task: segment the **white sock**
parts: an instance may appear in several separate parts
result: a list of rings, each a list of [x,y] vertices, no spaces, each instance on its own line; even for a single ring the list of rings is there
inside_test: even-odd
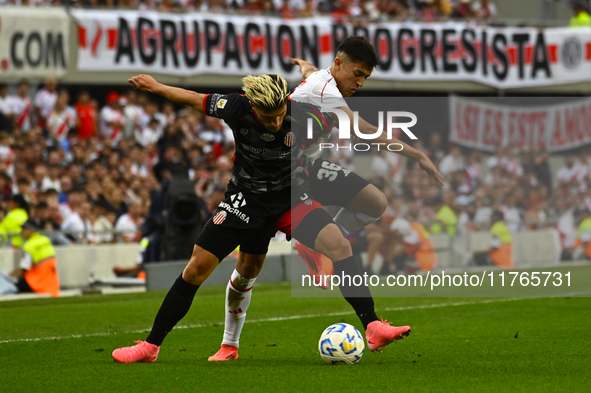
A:
[[[351,233],[360,229],[378,220],[379,218],[374,217],[367,215],[363,213],[355,213],[343,207],[335,216],[333,220],[339,227],[344,235]]]
[[[240,336],[246,317],[246,312],[249,306],[251,298],[252,290],[256,278],[249,279],[242,277],[235,269],[227,286],[225,312],[225,329],[222,344],[234,346],[238,349]]]

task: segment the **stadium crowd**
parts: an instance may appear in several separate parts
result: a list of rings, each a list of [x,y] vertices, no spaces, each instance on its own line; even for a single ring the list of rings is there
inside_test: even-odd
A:
[[[171,176],[171,170],[185,170],[195,182],[197,192],[212,213],[223,198],[225,188],[231,176],[231,158],[234,151],[232,134],[219,119],[204,116],[188,107],[178,111],[168,102],[161,107],[147,96],[130,89],[123,95],[113,91],[107,95],[105,105],[100,107],[96,98],[83,91],[73,100],[66,89],[60,89],[54,79],[49,79],[31,100],[28,95],[29,86],[26,81],[20,81],[16,96],[8,96],[6,84],[0,85],[0,111],[3,122],[0,126],[0,195],[5,212],[12,195],[22,195],[30,214],[45,231],[59,230],[86,237],[82,240],[96,243],[116,241],[108,231],[115,230],[123,235],[123,241],[139,241],[141,223],[149,210],[151,190],[159,189],[163,179]]]
[[[581,217],[579,213],[587,213],[591,206],[591,149],[587,148],[579,155],[571,154],[564,156],[564,164],[553,174],[549,162],[550,154],[538,147],[520,151],[511,146],[500,147],[491,155],[479,151],[445,143],[441,133],[432,133],[427,141],[420,140],[415,142],[415,147],[425,152],[438,167],[439,171],[445,176],[445,189],[439,190],[425,173],[414,163],[397,154],[374,150],[371,161],[372,181],[387,195],[389,206],[377,227],[385,235],[392,234],[391,223],[398,217],[405,217],[420,224],[432,234],[446,233],[450,235],[489,230],[492,224],[491,219],[495,211],[501,211],[508,229],[514,233],[522,231],[548,229],[556,230],[560,238],[564,259],[570,259]],[[351,154],[348,150],[342,149],[337,153],[333,150],[330,159],[349,169],[355,170]],[[335,137],[334,144],[345,144]]]
[[[234,150],[232,132],[218,119],[206,116],[189,108],[175,108],[170,102],[160,105],[149,96],[128,89],[123,95],[113,91],[105,97],[92,97],[84,90],[74,99],[50,78],[31,101],[26,81],[19,82],[17,95],[8,96],[6,85],[0,85],[0,110],[6,121],[0,127],[0,196],[3,208],[7,212],[11,195],[22,195],[29,208],[29,214],[45,231],[58,230],[78,233],[78,240],[95,243],[115,241],[111,229],[123,234],[123,242],[140,241],[140,228],[150,206],[150,191],[158,189],[173,167],[188,171],[197,193],[211,214],[222,200],[231,174],[232,157]],[[575,208],[591,208],[591,148],[580,156],[566,156],[564,166],[552,177],[548,153],[535,147],[519,152],[510,147],[500,148],[487,158],[481,152],[448,145],[444,135],[433,133],[428,140],[415,141],[415,146],[429,155],[446,179],[446,188],[441,192],[424,172],[401,156],[382,151],[372,153],[373,182],[388,196],[389,207],[382,219],[381,230],[387,233],[394,218],[409,215],[432,233],[455,233],[488,230],[493,211],[502,210],[507,227],[513,232],[556,227],[567,252],[574,242],[577,225]],[[329,159],[354,170],[351,153],[343,149]],[[105,100],[105,106],[99,106],[99,100]]]
[[[497,12],[495,4],[490,0],[379,0],[375,1],[367,0],[142,0],[0,0],[0,4],[10,4],[34,6],[68,5],[73,7],[88,8],[155,10],[165,12],[183,12],[187,11],[240,13],[245,14],[260,14],[278,16],[288,19],[300,17],[331,16],[338,20],[347,19],[360,19],[372,21],[389,20],[406,20],[410,18],[421,21],[430,21],[449,18],[467,18],[479,20],[490,20],[496,18]]]

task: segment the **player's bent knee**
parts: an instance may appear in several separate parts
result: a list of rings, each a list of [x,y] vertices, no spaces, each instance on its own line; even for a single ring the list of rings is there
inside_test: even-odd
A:
[[[366,215],[370,217],[375,217],[374,221],[382,215],[387,208],[388,202],[385,194],[376,187],[370,184],[363,189],[354,199],[349,207],[352,211]]]
[[[352,250],[350,242],[344,237],[339,238],[331,239],[326,246],[327,250],[330,255],[326,255],[332,260],[335,261],[339,261],[352,256]]]
[[[209,276],[215,267],[216,263],[211,261],[204,261],[200,263],[195,265],[188,265],[183,272],[183,279],[189,283],[196,285],[201,285]]]
[[[364,204],[362,211],[360,213],[367,215],[367,216],[379,218],[386,210],[388,206],[388,202],[385,194],[376,188],[373,188],[368,203]]]

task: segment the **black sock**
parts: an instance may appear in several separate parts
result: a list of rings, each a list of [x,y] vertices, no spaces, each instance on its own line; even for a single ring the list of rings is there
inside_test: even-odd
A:
[[[378,319],[374,307],[374,302],[369,287],[363,281],[361,286],[353,286],[353,277],[356,275],[363,277],[363,271],[353,256],[334,263],[334,275],[339,276],[341,282],[339,287],[344,298],[354,309],[366,330],[368,324]]]
[[[157,314],[151,331],[146,341],[155,345],[160,346],[167,335],[173,328],[187,313],[191,306],[194,297],[199,287],[191,284],[182,279],[182,273],[177,279],[166,296]]]

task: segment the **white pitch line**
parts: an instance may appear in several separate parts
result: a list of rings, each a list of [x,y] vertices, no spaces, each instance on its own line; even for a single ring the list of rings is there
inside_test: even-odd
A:
[[[538,298],[519,297],[521,298],[506,298],[492,299],[479,302],[457,302],[451,303],[431,304],[416,306],[400,307],[382,308],[378,311],[398,311],[413,310],[462,306],[514,301],[532,299],[540,299]],[[72,335],[37,338],[31,338],[8,340],[1,340],[0,344],[20,342],[30,342],[60,340],[70,338],[82,338],[123,334],[136,333],[144,333],[147,329],[138,330],[123,332],[110,332],[92,333],[81,335]],[[244,323],[255,323],[284,321],[290,320],[331,316],[339,316],[353,314],[353,312],[343,312],[316,314],[299,315],[248,320]],[[212,324],[221,324],[224,322],[212,322],[205,324],[179,325],[173,329],[188,329],[212,326]],[[571,293],[555,296],[553,297],[563,297],[576,296],[577,294]]]

